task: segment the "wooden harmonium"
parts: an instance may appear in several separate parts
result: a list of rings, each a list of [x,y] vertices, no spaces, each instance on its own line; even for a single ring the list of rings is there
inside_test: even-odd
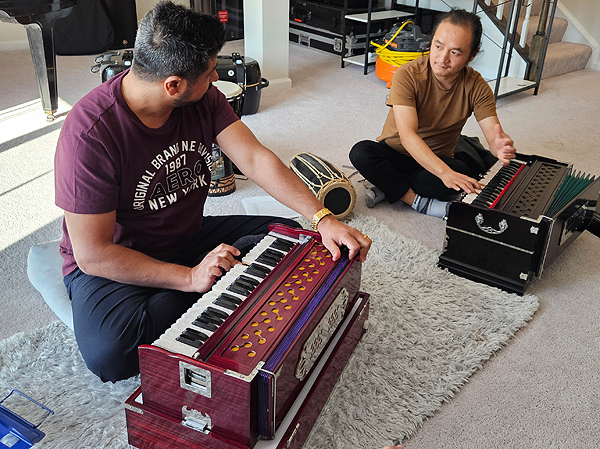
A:
[[[130,445],[138,447],[230,449],[235,448],[300,448],[362,334],[368,317],[368,295],[359,291],[361,266],[357,258],[349,259],[347,249],[336,262],[320,240],[320,234],[276,224],[269,234],[226,274],[153,344],[140,346],[139,355],[141,388],[125,402]]]
[[[523,295],[529,284],[540,277],[544,267],[550,263],[586,229],[600,237],[599,203],[600,179],[588,174],[573,171],[572,165],[539,156],[518,154],[507,167],[498,162],[479,182],[483,187],[480,193],[465,195],[461,200],[451,203],[448,212],[444,248],[438,264],[459,275]]]

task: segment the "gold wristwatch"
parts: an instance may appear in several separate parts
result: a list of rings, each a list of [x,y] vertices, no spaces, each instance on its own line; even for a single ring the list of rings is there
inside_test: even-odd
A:
[[[329,215],[333,215],[333,214],[330,210],[326,208],[323,208],[317,212],[313,217],[311,221],[311,224],[314,231],[317,231],[317,226],[321,219]]]

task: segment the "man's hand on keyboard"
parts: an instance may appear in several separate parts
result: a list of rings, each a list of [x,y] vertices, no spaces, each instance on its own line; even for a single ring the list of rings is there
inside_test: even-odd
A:
[[[352,259],[358,254],[361,262],[365,261],[372,242],[370,238],[358,230],[340,222],[334,217],[330,215],[321,219],[318,225],[318,231],[322,237],[322,241],[325,246],[332,254],[333,260],[337,260],[341,254],[340,247],[345,245],[349,250],[349,258]]]
[[[191,283],[195,292],[203,293],[209,290],[217,278],[225,272],[229,271],[232,267],[240,262],[235,258],[240,255],[240,251],[231,245],[221,244],[208,253],[200,263],[191,269]]]

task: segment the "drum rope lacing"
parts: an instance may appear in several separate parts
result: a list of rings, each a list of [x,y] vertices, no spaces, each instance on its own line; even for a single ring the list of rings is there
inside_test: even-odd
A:
[[[327,183],[323,184],[324,183],[317,184],[311,181],[296,169],[296,167],[292,166],[292,170],[308,185],[314,186],[315,189],[322,188],[326,186],[332,182],[336,179],[336,173],[322,160],[313,155],[311,156],[320,162],[327,171],[329,175]],[[315,168],[312,164],[305,159],[302,160],[305,162],[307,168],[319,179],[319,175],[323,174]],[[343,179],[347,179],[343,173],[340,173]]]

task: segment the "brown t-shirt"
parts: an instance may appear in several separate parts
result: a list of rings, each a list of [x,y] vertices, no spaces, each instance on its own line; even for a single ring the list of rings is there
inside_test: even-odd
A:
[[[401,105],[415,107],[418,115],[418,134],[437,156],[452,156],[465,122],[473,112],[478,122],[497,113],[493,91],[477,71],[468,66],[461,71],[450,89],[443,88],[432,72],[429,63],[429,54],[407,63],[398,68],[393,77],[387,104],[388,106]],[[376,140],[383,141],[402,154],[409,155],[401,143],[392,108],[390,108],[382,133]]]

